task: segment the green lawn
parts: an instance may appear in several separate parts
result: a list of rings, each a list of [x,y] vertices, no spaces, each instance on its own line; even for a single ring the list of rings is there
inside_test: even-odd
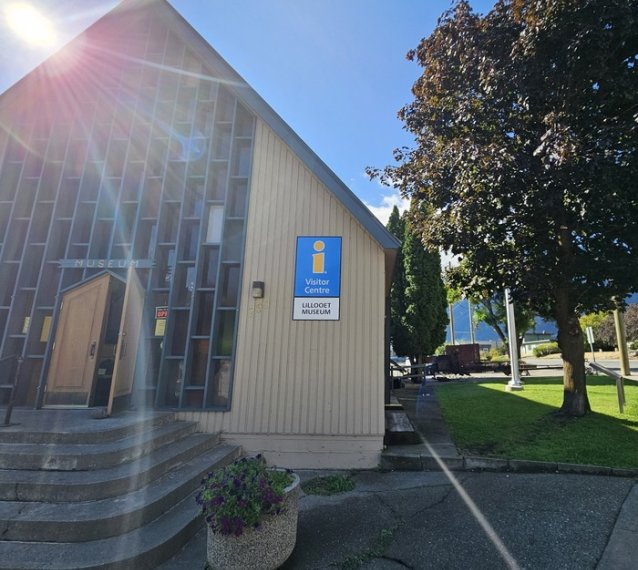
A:
[[[626,403],[623,415],[618,412],[615,382],[607,377],[588,377],[588,393],[593,412],[582,418],[568,419],[552,414],[560,407],[562,400],[562,378],[524,378],[525,390],[518,392],[505,392],[505,382],[494,382],[440,385],[436,387],[436,394],[455,443],[463,454],[516,459],[524,459],[600,465],[623,468],[638,468],[638,383],[625,382]]]

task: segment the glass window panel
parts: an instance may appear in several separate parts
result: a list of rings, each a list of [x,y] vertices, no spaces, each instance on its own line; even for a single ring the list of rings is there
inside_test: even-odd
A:
[[[17,265],[7,265],[0,273],[0,306],[8,306],[11,304],[11,300],[17,277],[18,268]]]
[[[70,245],[68,249],[68,253],[66,257],[69,259],[83,259],[87,258],[88,250],[88,245]],[[62,259],[65,256],[61,256]]]
[[[227,162],[214,162],[209,169],[209,177],[208,186],[209,184],[208,199],[219,201],[224,200],[226,192],[226,186],[228,170]]]
[[[171,243],[175,242],[176,238],[179,219],[179,205],[175,204],[166,204],[163,209],[161,218],[162,218],[159,229],[160,233],[160,242],[167,243]]]
[[[214,300],[214,294],[211,292],[207,292],[203,293],[198,293],[197,298],[195,335],[206,336],[210,335]]]
[[[42,261],[44,246],[30,246],[26,249],[21,278],[21,287],[27,287],[31,288],[36,287]]]
[[[238,104],[236,109],[235,128],[235,136],[246,137],[252,137],[254,128],[254,118],[242,105]]]
[[[204,186],[203,179],[196,179],[190,178],[187,183],[185,199],[186,201],[184,212],[186,217],[193,217],[200,218],[203,212],[204,190]]]
[[[135,204],[124,204],[120,206],[116,222],[116,232],[114,238],[114,243],[131,243],[134,224],[137,212],[137,208]]]
[[[67,140],[69,135],[70,127],[69,125],[56,125],[53,130],[48,148],[47,160],[52,161],[63,161],[66,153]]]
[[[47,237],[52,214],[53,204],[40,204],[36,206],[33,216],[29,239],[30,244],[39,243],[44,243],[47,241]]]
[[[30,217],[34,202],[38,184],[38,179],[22,179],[20,186],[20,190],[16,198],[16,204],[14,212],[14,217]]]
[[[6,207],[0,207],[0,239],[3,239],[4,234],[8,226],[9,221],[10,209]]]
[[[20,140],[16,138],[12,138],[9,143],[6,151],[5,158],[6,161],[22,161],[26,158],[27,151],[26,147],[22,144]]]
[[[62,182],[58,196],[56,216],[59,218],[69,218],[73,216],[76,201],[79,190],[80,180],[77,178],[64,178]]]
[[[105,175],[109,177],[121,177],[123,173],[126,156],[127,146],[128,142],[125,140],[111,140],[109,147],[109,152],[107,161]]]
[[[156,266],[153,271],[153,288],[168,288],[172,281],[175,263],[175,257],[174,250],[164,247],[158,247],[155,258]]]
[[[121,179],[104,179],[102,186],[101,195],[99,199],[98,212],[98,218],[113,218],[115,214],[115,210],[121,184]]]
[[[226,406],[228,402],[230,388],[231,372],[231,359],[214,359],[212,362],[211,379],[209,383],[207,402],[207,406]]]
[[[146,218],[156,218],[158,213],[162,183],[161,179],[155,178],[151,178],[146,181],[145,188],[141,197],[142,205],[141,217]]]
[[[74,224],[72,232],[72,243],[88,243],[90,238],[90,233],[94,209],[94,204],[79,204],[76,215],[74,219]]]
[[[47,245],[47,258],[50,260],[58,260],[64,258],[66,248],[67,240],[69,236],[70,222],[66,221],[56,221],[53,225],[50,238]]]
[[[53,306],[55,302],[59,277],[61,271],[56,262],[52,263],[45,263],[42,270],[42,275],[40,285],[38,292],[38,305],[43,306]]]
[[[200,284],[199,286],[203,288],[215,288],[217,279],[219,258],[219,249],[217,248],[206,247],[203,251],[203,260]]]
[[[84,140],[72,140],[69,144],[68,150],[65,163],[66,176],[80,176],[81,174],[86,160],[88,141]]]
[[[13,164],[9,163],[10,164],[5,163],[0,170],[0,201],[12,201],[16,194],[21,171],[22,165],[18,163]]]
[[[241,253],[243,233],[243,222],[238,220],[227,220],[224,229],[224,238],[222,246],[223,260],[226,261],[241,261]]]
[[[172,162],[166,170],[166,175],[164,183],[164,197],[168,200],[182,200],[183,192],[185,181],[185,165],[182,163],[178,163]]]
[[[206,370],[209,352],[209,343],[208,339],[192,339],[192,356],[189,385],[194,386],[204,386],[206,377]]]
[[[11,238],[4,247],[3,255],[6,260],[20,260],[25,242],[26,242],[26,237],[28,226],[28,220],[21,220],[19,221],[14,221],[9,230]],[[6,270],[3,266],[2,271]]]
[[[142,258],[153,259],[156,243],[157,225],[151,222],[145,221],[139,222],[135,240],[134,257],[140,259]]]
[[[229,215],[231,217],[239,217],[243,218],[245,216],[247,195],[248,191],[248,184],[247,180],[243,180],[233,179],[231,183],[228,199]]]
[[[222,124],[216,124],[213,135],[212,158],[218,160],[225,160],[229,158],[231,145],[231,125],[224,123]]]
[[[251,163],[252,154],[251,149],[252,144],[250,140],[238,139],[235,143],[235,150],[233,158],[233,175],[247,177],[249,174]]]
[[[100,163],[94,164],[88,163],[82,179],[80,192],[82,201],[95,201],[97,198],[98,192],[100,185],[102,170],[102,166]]]
[[[237,306],[239,287],[240,283],[239,281],[240,269],[239,264],[222,264],[220,307],[233,307]]]
[[[61,289],[65,289],[77,284],[81,282],[83,278],[83,269],[64,269],[63,272],[63,277],[62,282]]]
[[[195,260],[199,244],[199,231],[200,227],[198,223],[193,223],[183,222],[183,235],[182,260]]]
[[[45,165],[39,191],[39,200],[46,201],[55,200],[57,190],[62,170],[62,165],[49,163]]]
[[[223,206],[211,206],[209,209],[208,224],[206,236],[206,243],[220,243],[222,239],[223,219],[223,213],[224,209]]]
[[[159,398],[160,405],[171,407],[177,406],[182,388],[184,379],[184,365],[183,360],[168,360],[164,361],[162,389]]]
[[[218,93],[216,115],[216,121],[220,122],[221,121],[229,122],[233,120],[234,106],[234,99],[230,93],[224,88],[220,86]]]
[[[91,242],[90,253],[91,257],[98,259],[104,259],[108,258],[111,234],[113,227],[112,221],[99,221],[96,222],[94,231]]]
[[[43,165],[43,157],[44,145],[40,144],[34,145],[39,147],[39,151],[35,149],[27,155],[24,166],[23,176],[30,177],[39,177],[41,173]],[[42,141],[33,141],[36,143],[40,143]]]
[[[216,356],[231,356],[233,352],[233,347],[235,320],[236,311],[232,310],[233,311],[218,311],[216,318],[216,328],[214,336],[214,350]]]
[[[171,355],[178,356],[184,355],[184,351],[187,335],[188,337],[188,322],[189,312],[184,310],[172,310],[171,312],[173,320],[173,326],[170,345]]]
[[[187,266],[179,263],[175,270],[174,295],[174,306],[184,307],[189,306],[195,286],[195,268],[192,266]]]

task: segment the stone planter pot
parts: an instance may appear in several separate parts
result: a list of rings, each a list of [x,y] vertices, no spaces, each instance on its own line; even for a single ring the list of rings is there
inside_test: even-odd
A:
[[[281,566],[290,556],[295,547],[298,515],[298,500],[300,492],[300,480],[298,474],[292,473],[294,480],[285,490],[283,507],[284,512],[264,518],[259,529],[247,529],[239,537],[214,533],[208,527],[207,554],[207,560],[209,567],[213,570],[273,570]]]

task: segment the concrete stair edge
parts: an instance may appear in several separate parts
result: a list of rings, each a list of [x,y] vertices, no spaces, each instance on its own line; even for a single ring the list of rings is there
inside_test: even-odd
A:
[[[237,446],[220,445],[210,450],[205,454],[192,459],[151,482],[147,486],[117,498],[95,501],[60,503],[38,503],[8,502],[0,503],[0,527],[3,540],[31,542],[45,541],[50,542],[87,542],[119,535],[150,523],[166,511],[167,507],[178,503],[197,489],[203,476],[207,471],[227,464],[239,456],[240,450]]]
[[[114,466],[147,455],[153,450],[195,432],[198,425],[194,422],[173,422],[138,434],[102,444],[50,444],[44,451],[41,444],[0,444],[0,469],[70,471],[89,471]]]
[[[191,493],[175,506],[147,525],[121,535],[104,539],[86,542],[66,543],[9,541],[0,541],[0,570],[66,570],[72,568],[79,570],[98,568],[108,570],[140,570],[154,568],[168,559],[200,529],[203,523],[199,507],[194,500],[195,493]]]
[[[90,471],[42,471],[0,470],[0,500],[16,501],[45,501],[55,503],[70,501],[98,500],[116,496],[131,491],[137,490],[161,474],[172,469],[180,463],[192,459],[196,454],[205,452],[221,442],[218,434],[196,433],[154,450],[149,454],[126,463],[102,469]]]
[[[98,431],[81,432],[77,431],[58,431],[54,429],[47,431],[23,431],[0,429],[0,444],[86,444],[110,442],[144,431],[170,423],[175,421],[175,412],[157,412],[152,415],[138,420],[134,420],[124,426],[107,427]],[[96,420],[96,425],[104,425],[104,420]],[[15,427],[19,427],[19,423]]]

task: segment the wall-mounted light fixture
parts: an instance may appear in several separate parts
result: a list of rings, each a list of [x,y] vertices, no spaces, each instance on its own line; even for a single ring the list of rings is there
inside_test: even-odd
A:
[[[252,298],[259,299],[264,297],[264,295],[265,285],[263,281],[253,281],[251,290],[252,292]]]

